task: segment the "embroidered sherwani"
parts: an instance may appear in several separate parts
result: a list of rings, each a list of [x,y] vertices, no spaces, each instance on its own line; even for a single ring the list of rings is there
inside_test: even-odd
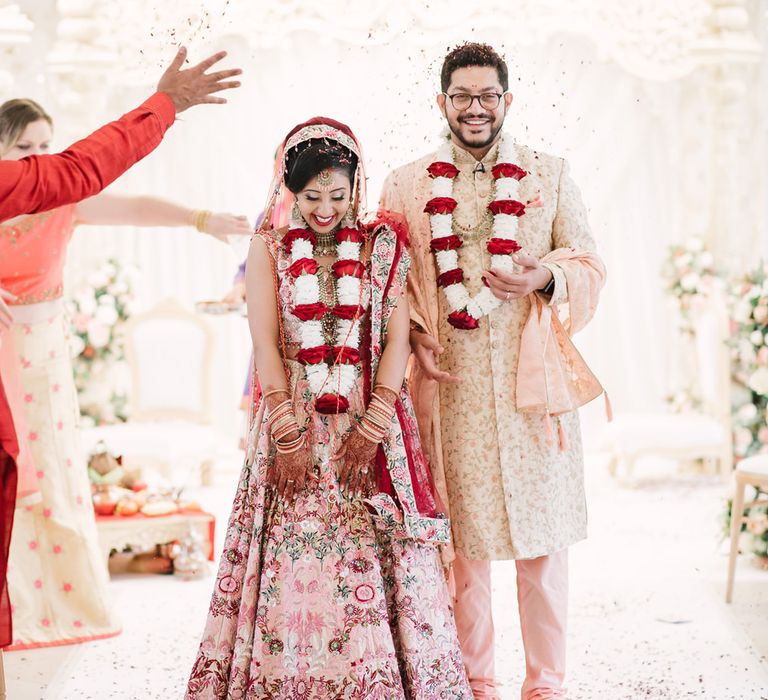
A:
[[[414,367],[413,388],[424,444],[431,448],[430,456],[436,483],[448,500],[455,549],[468,559],[531,559],[556,552],[587,536],[581,436],[577,412],[566,413],[553,421],[554,440],[549,440],[543,415],[516,412],[515,386],[521,334],[532,304],[528,298],[506,302],[481,320],[478,330],[456,330],[447,321],[449,310],[445,295],[436,283],[436,265],[429,246],[431,235],[430,220],[423,208],[432,195],[427,167],[436,159],[434,153],[392,172],[384,185],[381,207],[403,214],[409,223],[413,261],[408,284],[413,320],[438,339],[445,351],[439,357],[440,368],[461,378],[461,384],[435,384]],[[516,164],[530,173],[521,181],[519,198],[525,203],[541,196],[543,207],[529,207],[519,221],[517,240],[524,252],[539,259],[556,248],[595,249],[582,200],[563,159],[518,146]],[[460,172],[454,181],[454,232],[465,241],[458,254],[469,292],[474,295],[482,288],[481,274],[491,266],[486,243],[491,234],[492,219],[485,213],[495,191],[491,169],[499,156],[497,145],[482,159],[483,171],[469,153],[454,146],[454,161]],[[548,264],[556,282],[550,303],[556,305],[568,301],[565,277],[558,265]],[[560,451],[556,434],[561,427],[568,448]]]

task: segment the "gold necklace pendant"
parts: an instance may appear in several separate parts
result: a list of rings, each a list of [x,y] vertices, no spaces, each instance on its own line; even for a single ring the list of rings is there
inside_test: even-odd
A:
[[[323,233],[317,233],[316,238],[317,242],[315,248],[315,255],[322,257],[335,255],[336,251],[336,233],[335,232]]]

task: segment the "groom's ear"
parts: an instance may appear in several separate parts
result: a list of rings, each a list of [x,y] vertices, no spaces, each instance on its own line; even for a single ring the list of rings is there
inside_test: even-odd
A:
[[[513,101],[513,94],[508,91],[504,93],[505,109],[505,114],[506,114]]]
[[[436,102],[441,113],[445,116],[447,116],[445,110],[446,98],[444,93],[439,93],[436,98]]]

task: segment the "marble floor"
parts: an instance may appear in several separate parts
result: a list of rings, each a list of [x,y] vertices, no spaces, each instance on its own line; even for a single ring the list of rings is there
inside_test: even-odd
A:
[[[725,548],[719,538],[722,503],[728,488],[711,476],[667,476],[664,465],[640,466],[634,487],[619,486],[606,475],[605,460],[596,454],[587,460],[587,478],[590,509],[590,538],[571,549],[571,601],[568,684],[570,700],[641,700],[699,698],[707,700],[768,700],[768,572],[756,569],[746,558],[739,562],[734,604],[724,604]],[[181,698],[208,604],[213,576],[187,583],[172,577],[134,575],[115,578],[111,585],[124,622],[124,633],[115,639],[83,645],[5,654],[8,700],[143,700]],[[505,686],[504,698],[518,699],[524,666],[515,604],[514,564],[494,565],[494,613],[497,635],[497,671]],[[225,522],[236,478],[234,469],[218,472],[215,486],[200,492],[203,504]]]

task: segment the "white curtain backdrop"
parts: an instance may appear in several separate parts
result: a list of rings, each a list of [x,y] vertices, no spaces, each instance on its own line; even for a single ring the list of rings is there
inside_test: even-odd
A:
[[[658,276],[667,245],[692,234],[706,234],[709,219],[705,202],[717,186],[717,173],[708,172],[714,117],[704,68],[670,81],[641,80],[601,54],[595,42],[565,32],[539,42],[491,29],[470,31],[457,26],[454,38],[488,41],[506,55],[510,68],[510,89],[515,97],[505,127],[520,142],[568,158],[587,205],[595,237],[610,272],[598,315],[576,342],[609,391],[616,410],[658,409],[673,384],[673,327]],[[182,115],[158,150],[119,180],[110,191],[165,197],[193,207],[245,213],[254,220],[266,197],[273,152],[286,131],[297,122],[320,113],[348,123],[363,142],[369,175],[369,205],[374,206],[386,172],[433,149],[444,122],[433,102],[439,89],[438,71],[448,44],[425,41],[421,46],[398,35],[385,45],[357,46],[306,32],[273,49],[253,48],[244,36],[231,34],[191,48],[196,58],[216,47],[230,51],[227,63],[244,68],[243,86],[225,107],[198,107]],[[246,248],[230,249],[191,230],[143,230],[85,227],[78,229],[70,251],[66,278],[71,290],[102,259],[114,255],[141,268],[140,305],[145,308],[171,295],[186,304],[223,295]],[[234,436],[240,428],[236,410],[250,348],[245,320],[228,317],[210,320],[217,334],[215,412],[218,425]],[[122,112],[139,103],[152,89],[146,86],[123,90],[84,118],[57,125],[57,147],[99,125],[104,116]],[[764,126],[756,135],[751,188],[763,183]],[[589,435],[596,435],[603,420],[599,406],[584,412]],[[764,246],[764,223],[754,221],[747,238],[752,246]],[[44,87],[17,84],[18,93],[45,98]],[[757,104],[751,123],[756,125],[762,105]],[[756,189],[747,194],[754,199],[765,195]],[[763,200],[757,199],[761,219],[765,213]],[[148,81],[161,71],[147,69]]]

